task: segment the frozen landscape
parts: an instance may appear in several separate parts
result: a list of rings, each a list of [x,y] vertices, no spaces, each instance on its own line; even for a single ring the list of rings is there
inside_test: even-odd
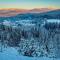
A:
[[[53,10],[53,11],[41,13],[31,13],[19,14],[15,16],[5,17],[0,17],[0,60],[60,60],[60,10]]]
[[[19,55],[19,53],[15,50],[17,49],[10,47],[8,47],[4,49],[3,48],[4,52],[0,52],[0,60],[60,60],[60,59],[51,58],[45,57],[30,57]]]

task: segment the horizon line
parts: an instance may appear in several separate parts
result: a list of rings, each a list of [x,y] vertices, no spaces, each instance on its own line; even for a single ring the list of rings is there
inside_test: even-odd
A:
[[[8,9],[6,10],[10,9],[15,10],[13,9],[18,9],[27,10],[38,9],[44,9],[45,7],[41,7],[43,8],[28,8],[30,9],[26,8],[0,8],[0,10],[3,9]],[[60,9],[60,8],[49,8],[47,6],[46,9],[52,9],[50,10],[55,9]]]

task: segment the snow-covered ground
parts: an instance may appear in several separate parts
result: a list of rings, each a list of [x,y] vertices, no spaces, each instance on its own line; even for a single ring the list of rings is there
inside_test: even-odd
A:
[[[3,48],[3,52],[0,52],[0,60],[60,60],[60,59],[56,59],[45,57],[29,57],[20,55],[16,49],[11,47],[6,47],[8,48]],[[12,25],[12,22],[4,20],[3,24],[7,26],[11,26],[10,25],[13,27],[16,27],[18,23],[22,24],[24,29],[25,29],[29,30],[27,29],[31,27],[30,26],[32,27],[33,26],[34,28],[35,24],[33,23],[32,25],[32,21],[28,20],[26,22],[26,20],[14,22]],[[48,19],[47,22],[50,23],[57,23],[55,22],[60,23],[60,20],[54,19]],[[43,22],[42,27],[45,23],[45,20],[44,23]],[[28,26],[28,27],[27,28],[27,26]],[[44,52],[45,52],[45,51],[44,50]]]
[[[18,53],[16,49],[11,47],[7,47],[9,48],[4,48],[2,53],[1,51],[0,54],[0,60],[52,60],[54,59],[52,58],[42,57],[28,57],[20,55]],[[53,60],[59,60],[60,60],[60,59],[55,59]]]
[[[3,25],[8,26],[17,27],[18,25],[19,24],[26,27],[33,27],[37,24],[31,22],[35,22],[32,20],[23,20],[17,21],[11,22],[13,21],[4,20],[3,23]]]
[[[11,22],[6,20],[4,20],[3,25],[10,26],[11,24]]]
[[[43,26],[46,24],[44,23],[53,23],[51,24],[55,23],[60,24],[60,19],[48,19],[44,20],[44,22],[40,25]]]
[[[50,23],[60,23],[60,19],[48,19],[47,22]]]

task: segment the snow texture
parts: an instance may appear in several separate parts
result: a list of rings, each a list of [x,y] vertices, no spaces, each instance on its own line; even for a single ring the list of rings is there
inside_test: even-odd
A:
[[[0,60],[53,60],[53,58],[41,57],[29,57],[23,56],[18,54],[16,49],[11,47],[8,47],[3,49],[5,51],[1,52],[0,53]],[[60,59],[54,59],[56,60],[60,60]]]

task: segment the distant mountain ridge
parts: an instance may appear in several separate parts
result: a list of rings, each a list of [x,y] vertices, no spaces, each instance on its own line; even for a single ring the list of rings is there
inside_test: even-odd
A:
[[[14,16],[18,14],[20,14],[23,13],[21,14],[28,13],[41,13],[51,11],[55,9],[42,8],[39,9],[37,8],[34,9],[29,9],[31,10],[25,9],[0,9],[0,16]]]
[[[38,9],[36,8],[31,10],[28,12],[33,13],[40,13],[50,11],[55,9],[43,8]]]
[[[60,9],[56,9],[58,10],[54,10],[46,12],[41,13],[40,16],[44,17],[45,18],[54,19],[58,18],[56,19],[60,19]]]

